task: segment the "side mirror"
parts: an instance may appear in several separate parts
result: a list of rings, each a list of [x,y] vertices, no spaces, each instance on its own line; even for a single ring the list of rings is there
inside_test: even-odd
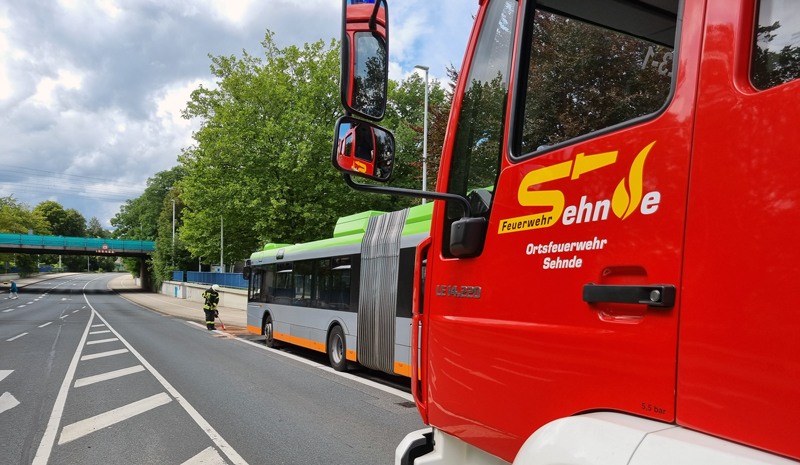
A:
[[[244,267],[243,270],[242,276],[244,280],[249,280],[252,274],[252,267],[248,265]]]
[[[388,78],[388,6],[385,0],[343,0],[343,12],[341,58],[341,99],[344,107],[351,113],[376,121],[383,119],[386,107]]]
[[[381,182],[386,182],[391,178],[395,155],[395,141],[391,132],[375,124],[358,120],[354,118],[344,116],[337,121],[334,138],[334,148],[332,156],[332,164],[339,170],[345,173]]]

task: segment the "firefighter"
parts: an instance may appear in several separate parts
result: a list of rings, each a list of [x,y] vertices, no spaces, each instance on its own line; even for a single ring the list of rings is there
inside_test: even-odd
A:
[[[217,305],[219,302],[219,285],[214,284],[202,294],[205,301],[204,309],[205,313],[207,329],[210,330],[215,330],[215,319],[218,315]]]

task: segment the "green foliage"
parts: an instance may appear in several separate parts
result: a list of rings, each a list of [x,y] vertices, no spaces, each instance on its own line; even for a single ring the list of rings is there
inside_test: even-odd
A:
[[[122,239],[155,241],[158,233],[158,221],[164,202],[177,182],[186,174],[182,166],[176,166],[171,169],[159,172],[147,180],[147,187],[141,196],[131,200],[127,200],[118,213],[111,220],[111,224],[115,227],[114,238]]]
[[[156,240],[156,250],[152,257],[151,264],[153,271],[154,284],[156,289],[160,288],[161,282],[171,280],[173,271],[179,270],[184,272],[196,268],[196,260],[186,248],[177,231],[183,223],[183,213],[185,206],[177,190],[173,190],[165,200],[158,221],[158,236]],[[173,224],[172,220],[173,206],[172,200],[175,200],[175,236],[174,243],[172,238]]]
[[[217,89],[200,88],[194,91],[183,117],[201,119],[201,128],[195,135],[195,145],[184,150],[180,160],[188,173],[180,184],[185,205],[181,238],[194,256],[203,256],[206,263],[218,261],[220,246],[220,219],[224,218],[224,263],[243,260],[264,242],[300,242],[330,236],[337,217],[369,209],[391,210],[410,204],[406,199],[363,194],[350,190],[331,166],[332,136],[335,122],[341,114],[338,86],[339,68],[339,45],[335,42],[328,46],[323,42],[279,49],[274,42],[272,33],[268,32],[263,43],[264,59],[244,53],[242,57],[211,56],[211,71],[217,79]],[[408,180],[400,179],[399,186]]]

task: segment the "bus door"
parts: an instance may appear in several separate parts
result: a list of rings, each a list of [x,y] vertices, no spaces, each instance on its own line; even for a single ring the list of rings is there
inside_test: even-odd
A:
[[[445,147],[440,182],[449,192],[468,196],[474,215],[489,219],[483,249],[477,257],[458,258],[449,251],[450,225],[463,214],[459,205],[438,202],[434,229],[437,233],[429,261],[427,400],[429,421],[447,432],[509,461],[531,433],[552,420],[590,410],[622,411],[669,422],[675,419],[676,358],[681,269],[694,103],[703,1],[663,2],[663,8],[643,8],[639,1],[608,1],[596,10],[571,8],[576,2],[493,0],[482,5],[460,78]]]

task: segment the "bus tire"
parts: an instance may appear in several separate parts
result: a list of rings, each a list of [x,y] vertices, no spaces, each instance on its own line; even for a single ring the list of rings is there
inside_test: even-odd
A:
[[[279,346],[279,342],[274,339],[274,325],[271,316],[267,315],[264,321],[263,330],[265,337],[265,345],[271,348],[275,348]]]
[[[337,371],[347,371],[346,344],[343,331],[339,325],[332,327],[328,337],[327,350],[331,366]]]

